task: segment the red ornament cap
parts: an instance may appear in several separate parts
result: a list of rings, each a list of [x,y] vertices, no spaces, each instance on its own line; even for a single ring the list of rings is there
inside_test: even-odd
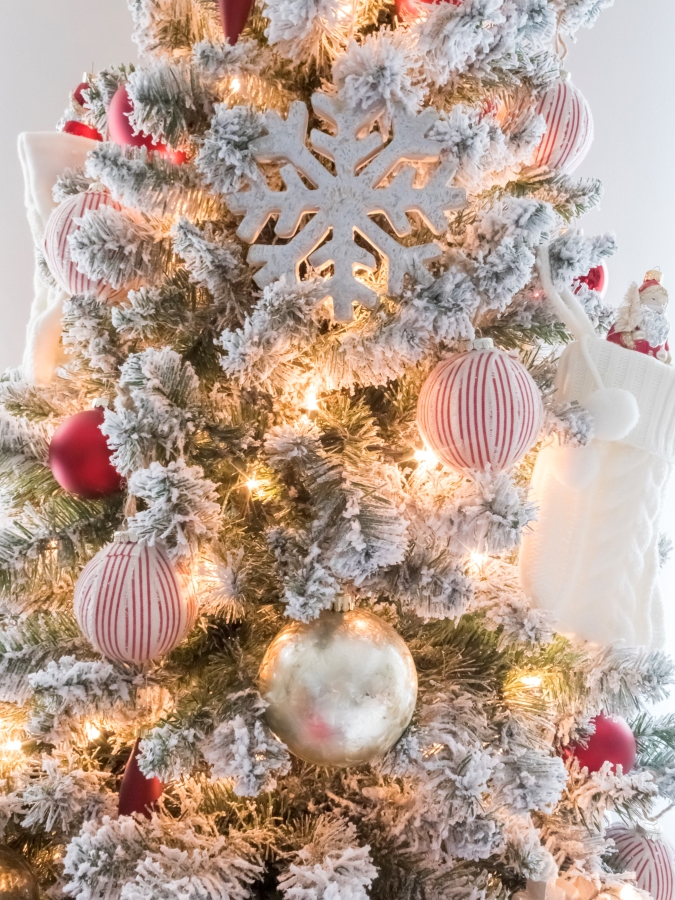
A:
[[[163,792],[163,786],[160,780],[156,777],[148,779],[143,774],[138,766],[139,746],[139,740],[137,739],[125,769],[120,787],[118,811],[120,816],[129,816],[133,814],[143,815],[150,819],[152,812]]]
[[[49,449],[49,465],[55,479],[64,490],[86,499],[95,499],[113,494],[121,488],[122,477],[110,462],[112,453],[101,430],[104,419],[104,409],[98,408],[79,413],[65,420],[56,430],[52,438]]]
[[[600,714],[592,720],[591,724],[595,725],[595,732],[588,739],[585,747],[580,743],[570,745],[569,751],[577,760],[581,768],[587,768],[590,774],[599,771],[606,762],[610,762],[613,769],[620,765],[624,774],[631,770],[635,762],[637,749],[635,738],[627,722],[619,716],[607,716]]]

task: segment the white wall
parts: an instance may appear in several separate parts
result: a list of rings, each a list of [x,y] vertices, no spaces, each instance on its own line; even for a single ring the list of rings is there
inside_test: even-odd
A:
[[[675,5],[669,0],[616,0],[615,6],[603,13],[593,30],[579,32],[577,44],[571,46],[566,62],[575,82],[591,103],[595,124],[595,142],[578,174],[600,177],[606,189],[601,209],[588,215],[583,223],[588,232],[615,231],[619,242],[619,254],[610,262],[611,294],[618,302],[630,281],[640,279],[646,269],[659,264],[665,272],[665,284],[673,287],[673,308],[675,304],[675,218],[671,213],[675,203],[675,158],[672,153],[675,136],[675,113],[670,97],[675,87],[675,55],[672,51],[672,37],[675,30]]]
[[[0,195],[2,199],[0,229],[0,370],[20,363],[25,329],[31,301],[33,262],[32,240],[24,212],[22,176],[16,150],[17,135],[23,131],[48,131],[54,128],[67,104],[69,93],[80,83],[84,71],[98,70],[114,63],[136,61],[136,52],[130,38],[130,19],[125,0],[0,0],[0,31],[3,37],[0,58],[0,84],[4,85],[0,121]]]

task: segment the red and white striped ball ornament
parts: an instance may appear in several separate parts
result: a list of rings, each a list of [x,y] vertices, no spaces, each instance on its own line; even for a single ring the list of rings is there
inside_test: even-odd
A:
[[[109,288],[103,281],[93,282],[78,270],[70,255],[68,240],[79,228],[82,217],[90,210],[97,210],[103,206],[109,206],[120,211],[121,207],[108,193],[101,191],[88,191],[69,198],[61,203],[52,213],[48,222],[44,239],[44,252],[51,274],[63,290],[71,296],[86,292],[98,294]]]
[[[105,546],[84,568],[76,584],[74,596],[74,613],[84,636],[104,657],[128,663],[141,664],[160,658],[180,644],[194,624],[197,613],[197,603],[193,591],[185,590],[163,548],[122,540]]]
[[[617,851],[616,861],[621,871],[628,872],[635,872],[638,887],[652,896],[653,900],[673,900],[675,896],[675,852],[668,842],[661,839],[652,840],[636,831],[622,826],[614,826],[607,831],[607,836],[614,841]]]
[[[590,107],[583,95],[572,83],[569,76],[553,84],[540,99],[535,111],[546,120],[547,129],[535,153],[532,164],[536,168],[544,167],[561,173],[571,173],[579,166],[589,151],[594,137],[593,121]]]
[[[417,410],[418,428],[427,447],[441,462],[462,473],[507,470],[519,461],[537,440],[544,419],[544,410],[540,392],[529,373],[517,359],[494,347],[490,339],[474,340],[474,349],[467,353],[455,354],[438,364],[429,376],[420,393]]]

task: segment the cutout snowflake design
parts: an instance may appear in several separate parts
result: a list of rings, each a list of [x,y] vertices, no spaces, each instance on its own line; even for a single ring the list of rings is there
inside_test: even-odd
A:
[[[419,279],[424,264],[441,256],[440,247],[435,242],[405,247],[370,217],[382,214],[399,238],[413,232],[408,213],[416,213],[435,236],[447,231],[447,214],[466,205],[465,190],[449,186],[456,172],[456,163],[443,159],[420,188],[415,185],[419,169],[403,163],[434,164],[441,159],[441,145],[425,136],[439,117],[435,109],[427,108],[417,114],[399,108],[392,115],[393,136],[388,145],[373,127],[383,109],[350,110],[338,99],[319,92],[311,97],[314,111],[336,134],[312,129],[309,142],[315,152],[333,163],[334,172],[325,167],[306,145],[308,111],[305,103],[294,101],[285,120],[274,110],[263,115],[266,134],[251,143],[253,156],[258,164],[286,163],[278,170],[287,190],[272,190],[264,175],[227,199],[231,212],[244,216],[236,234],[251,245],[247,261],[260,269],[253,278],[261,288],[285,275],[294,275],[299,281],[302,263],[306,262],[321,274],[332,268],[325,280],[327,298],[332,298],[335,320],[351,321],[355,302],[372,309],[377,303],[377,292],[357,278],[358,270],[376,273],[378,260],[354,239],[358,235],[374,249],[387,267],[387,292],[401,293],[406,273]],[[254,244],[272,216],[278,216],[274,234],[288,242],[276,244]],[[305,216],[314,215],[300,228]]]

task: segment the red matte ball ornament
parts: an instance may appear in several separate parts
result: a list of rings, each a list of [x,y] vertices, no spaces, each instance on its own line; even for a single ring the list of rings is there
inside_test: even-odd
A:
[[[585,284],[589,289],[598,292],[602,297],[606,293],[606,289],[608,280],[608,276],[605,264],[601,264],[590,269],[587,275],[576,278],[574,282],[574,292],[578,293],[582,284]]]
[[[74,120],[68,120],[62,128],[65,133],[86,138],[97,141],[102,141],[103,139],[100,133],[92,127],[82,122]]]
[[[618,716],[607,716],[600,714],[591,721],[595,726],[595,732],[588,739],[585,746],[574,744],[570,746],[569,751],[577,760],[581,768],[587,768],[590,774],[599,771],[606,762],[610,762],[613,768],[620,765],[624,774],[631,770],[635,762],[637,749],[635,738],[630,728],[624,719]]]
[[[420,9],[424,6],[434,5],[438,0],[394,0],[395,10],[398,17],[402,19],[411,18],[415,18],[419,15]],[[456,6],[460,5],[463,0],[443,0],[443,2]]]
[[[185,152],[173,150],[162,143],[154,141],[152,137],[142,132],[136,134],[128,118],[133,111],[133,105],[125,84],[120,86],[113,96],[107,112],[109,137],[112,141],[122,146],[144,147],[168,159],[175,164],[184,164],[187,158]]]
[[[143,774],[138,766],[139,746],[139,740],[136,740],[132,753],[126,766],[120,787],[118,811],[120,816],[129,816],[133,814],[143,815],[150,819],[152,811],[163,792],[163,786],[160,780],[156,777],[148,779]]]
[[[86,499],[94,499],[110,495],[121,489],[122,477],[110,462],[112,453],[100,428],[104,419],[104,409],[98,408],[79,413],[65,420],[56,430],[52,438],[49,449],[49,466],[55,479],[64,490]]]
[[[110,137],[115,143],[125,146],[144,147],[150,150],[158,150],[161,145],[154,143],[151,137],[142,133],[135,134],[128,117],[133,111],[133,106],[125,85],[121,85],[113,96],[108,109],[108,126]]]
[[[247,23],[250,12],[253,5],[253,0],[219,0],[219,5],[225,38],[230,44],[235,45],[240,35]]]

